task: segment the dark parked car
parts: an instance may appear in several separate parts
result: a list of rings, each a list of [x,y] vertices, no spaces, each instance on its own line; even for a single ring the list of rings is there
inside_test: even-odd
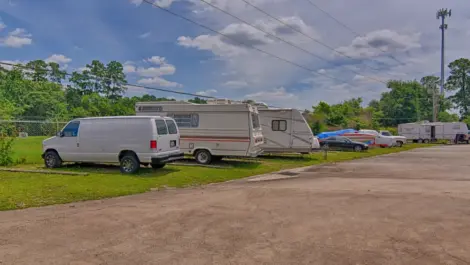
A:
[[[355,152],[366,150],[368,149],[368,145],[364,143],[360,142],[357,142],[353,141],[346,137],[340,136],[333,136],[328,138],[327,138],[320,141],[320,147],[324,147],[326,144],[330,150],[348,150],[357,151]]]

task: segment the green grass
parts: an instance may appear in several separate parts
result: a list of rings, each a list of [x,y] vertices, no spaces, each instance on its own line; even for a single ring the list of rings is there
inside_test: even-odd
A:
[[[329,162],[343,161],[397,152],[427,146],[427,145],[410,144],[400,148],[371,149],[367,152],[356,153],[350,152],[329,152],[327,162],[323,158],[323,153],[318,153],[302,156],[298,155],[270,156],[255,159],[227,160],[222,161],[220,165],[230,166],[230,168],[211,168],[192,166],[182,166],[170,165],[160,170],[155,171],[145,168],[137,175],[130,176],[120,174],[118,167],[113,165],[91,166],[80,166],[73,164],[67,165],[60,170],[88,172],[88,176],[78,176],[47,174],[0,172],[0,210],[8,210],[39,206],[113,197],[146,192],[153,188],[176,187],[183,187],[220,182],[286,169]],[[15,157],[25,161],[18,167],[32,169],[42,168],[41,151],[41,142],[43,138],[32,138],[18,139],[15,145]]]

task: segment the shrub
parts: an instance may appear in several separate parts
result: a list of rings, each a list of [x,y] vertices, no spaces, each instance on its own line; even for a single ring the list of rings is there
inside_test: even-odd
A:
[[[0,166],[9,166],[13,164],[14,163],[13,156],[13,144],[15,140],[16,136],[16,134],[11,134],[7,133],[10,132],[9,128],[1,127],[0,125]]]

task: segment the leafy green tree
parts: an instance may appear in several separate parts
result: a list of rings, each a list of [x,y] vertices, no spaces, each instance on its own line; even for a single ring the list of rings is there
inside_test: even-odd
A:
[[[112,61],[107,64],[105,69],[104,78],[102,81],[102,87],[103,93],[107,98],[114,99],[121,98],[127,89],[127,82],[126,77],[123,71],[123,67],[121,63],[116,61]]]
[[[26,70],[26,75],[33,81],[39,82],[42,81],[47,81],[48,79],[48,66],[46,62],[42,60],[33,60],[35,61],[31,61],[26,64],[26,68],[28,68],[27,72]]]
[[[62,83],[62,80],[64,80],[66,76],[66,71],[60,69],[60,65],[54,62],[49,62],[48,64],[49,70],[48,74],[50,82],[51,81],[60,84]]]
[[[461,58],[454,61],[449,64],[450,71],[450,75],[447,80],[446,85],[446,89],[450,91],[457,91],[454,95],[449,98],[456,106],[459,110],[462,116],[469,116],[470,100],[470,60],[465,58]]]
[[[188,100],[188,102],[199,104],[207,104],[207,100],[205,100],[201,98],[197,97],[196,97],[193,99]],[[249,102],[248,104],[250,104]]]

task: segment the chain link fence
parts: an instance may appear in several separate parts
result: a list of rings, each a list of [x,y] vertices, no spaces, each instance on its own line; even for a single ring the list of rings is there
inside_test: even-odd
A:
[[[5,132],[11,136],[15,135],[19,137],[42,136],[53,136],[64,127],[67,123],[66,121],[40,120],[36,120],[24,118],[19,118],[12,120],[0,120],[0,127],[5,134]]]

